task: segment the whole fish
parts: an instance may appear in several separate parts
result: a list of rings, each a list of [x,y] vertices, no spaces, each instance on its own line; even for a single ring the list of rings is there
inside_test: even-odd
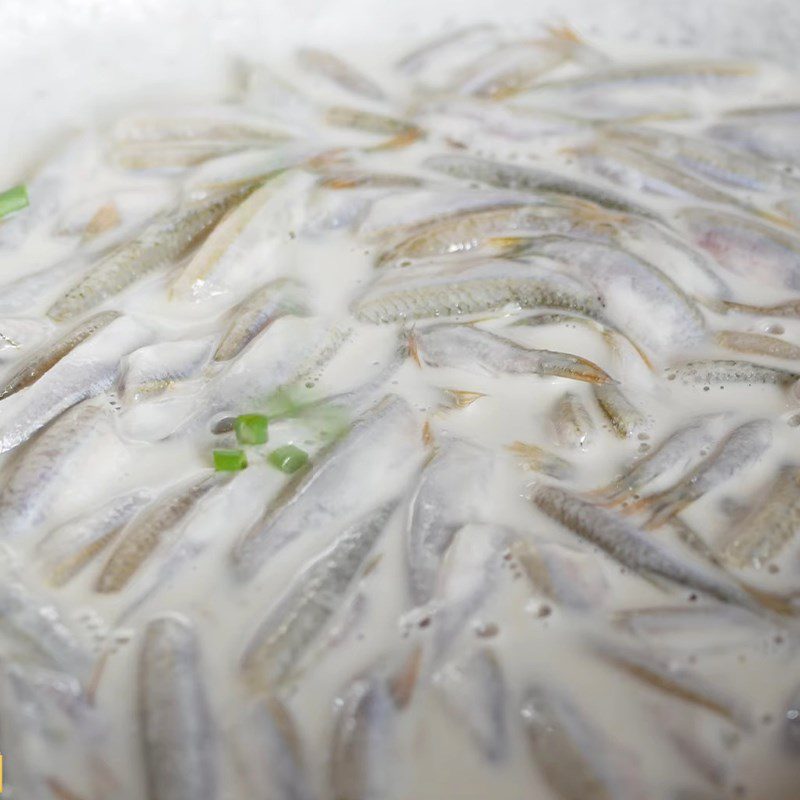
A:
[[[613,383],[613,379],[594,363],[576,355],[524,347],[487,331],[470,326],[445,324],[415,331],[413,335],[416,348],[423,360],[429,365],[435,367],[453,367],[472,371],[476,369],[491,374],[530,374],[559,377],[599,384]]]
[[[481,312],[497,312],[508,306],[522,308],[554,308],[580,312],[596,319],[604,319],[603,306],[598,293],[585,283],[556,271],[544,260],[522,264],[502,261],[491,261],[432,272],[429,266],[403,269],[402,275],[384,274],[353,304],[353,313],[361,320],[379,324],[409,320],[459,316]]]
[[[552,411],[551,417],[557,440],[562,446],[584,448],[592,442],[595,427],[594,423],[586,407],[579,397],[572,392],[565,392],[557,401]]]
[[[0,537],[11,537],[35,530],[46,518],[59,487],[64,485],[66,479],[85,471],[84,464],[103,463],[103,459],[89,456],[115,436],[112,409],[106,402],[87,401],[64,413],[17,454],[7,469],[4,483],[0,492]]]
[[[153,800],[212,800],[219,796],[216,765],[217,751],[209,702],[202,672],[201,655],[196,633],[192,625],[182,617],[174,615],[151,620],[146,627],[139,660],[138,685],[138,705],[140,720],[140,736],[149,798]]]
[[[121,392],[126,400],[135,401],[154,398],[168,390],[173,384],[194,375],[208,362],[213,344],[212,339],[206,339],[161,342],[138,349],[126,357],[123,375],[121,381]]]
[[[40,562],[50,584],[57,587],[64,585],[83,569],[89,562],[111,542],[133,516],[152,498],[148,491],[138,490],[114,498],[92,513],[78,517],[53,530],[36,546],[36,557]]]
[[[428,157],[422,164],[426,168],[464,180],[475,181],[502,188],[545,195],[558,195],[588,201],[606,209],[646,217],[654,217],[653,212],[628,200],[624,195],[550,171],[469,156],[455,155],[441,155]]]
[[[777,476],[765,490],[757,495],[757,501],[750,511],[727,532],[716,549],[724,563],[737,568],[750,566],[759,567],[777,556],[791,541],[800,529],[800,469],[795,466],[783,466]]]
[[[651,512],[648,527],[658,527],[702,496],[754,464],[772,445],[772,424],[766,420],[755,420],[742,424],[731,431],[703,461],[671,487],[646,499],[645,504]]]
[[[649,654],[632,648],[612,645],[605,643],[594,648],[596,653],[632,677],[655,689],[684,702],[695,705],[732,722],[746,730],[750,730],[753,724],[750,711],[742,706],[732,697],[719,687],[718,683],[708,681],[686,669],[674,668]]]
[[[165,267],[196,245],[220,220],[227,211],[246,198],[259,184],[250,183],[225,192],[211,195],[206,199],[190,202],[175,210],[164,214],[147,224],[134,239],[121,245],[96,264],[70,289],[49,308],[48,316],[58,323],[79,316],[123,291],[148,273]]]
[[[678,465],[688,465],[716,442],[716,432],[714,424],[717,418],[711,415],[693,420],[675,431],[656,447],[633,463],[627,470],[608,487],[599,491],[605,502],[616,504],[639,492],[666,471]]]
[[[255,229],[259,231],[261,243],[286,236],[297,223],[303,212],[297,208],[298,201],[305,201],[314,181],[310,175],[301,170],[275,169],[262,177],[260,183],[254,190],[246,192],[240,187],[241,202],[229,204],[224,214],[171,284],[171,296],[176,297],[198,299],[225,291],[231,266],[237,261],[244,246],[239,247],[245,236]],[[253,181],[242,185],[252,187]]]
[[[290,279],[281,278],[269,282],[251,294],[231,312],[231,320],[220,341],[214,356],[214,361],[226,361],[236,356],[260,333],[279,317],[288,314],[303,313],[303,305],[298,296],[299,285]]]
[[[480,752],[490,762],[499,762],[507,755],[508,739],[506,704],[507,688],[501,665],[492,650],[482,647],[465,657],[449,662],[434,675],[433,684],[449,715],[459,727],[463,725]]]
[[[685,170],[690,174],[700,175],[706,180],[746,191],[765,191],[798,190],[800,182],[764,161],[699,138],[695,138],[672,132],[651,129],[623,127],[617,130],[611,129],[604,131],[604,135],[624,145],[640,148],[642,152],[651,153]],[[703,198],[712,202],[721,202],[710,195]]]
[[[235,733],[241,733],[236,738],[242,760],[241,770],[245,773],[249,792],[255,796],[266,793],[274,800],[309,800],[313,796],[310,790],[307,769],[303,759],[302,746],[293,717],[287,707],[274,697],[269,697],[255,703],[246,713]]]
[[[708,594],[720,600],[752,608],[753,603],[745,592],[727,576],[714,574],[711,570],[702,569],[680,558],[658,541],[615,512],[595,505],[555,486],[542,486],[533,490],[531,498],[536,507],[545,514],[565,526],[579,537],[597,546],[622,565],[637,572],[665,578],[670,581]]]
[[[343,605],[374,544],[383,532],[397,504],[396,500],[373,511],[347,528],[327,551],[315,559],[296,576],[286,591],[270,609],[250,640],[242,657],[242,668],[249,682],[255,687],[263,687],[273,693],[289,678],[298,671],[299,663],[332,618]]]
[[[676,60],[658,63],[613,66],[606,69],[599,69],[587,74],[539,83],[534,92],[553,92],[561,94],[596,92],[640,87],[649,91],[663,86],[667,88],[684,87],[713,87],[722,82],[736,82],[756,76],[758,69],[755,64],[741,61],[709,60],[685,61]]]
[[[109,311],[100,313],[86,319],[55,341],[45,346],[25,360],[15,371],[0,390],[0,400],[34,383],[65,356],[81,343],[108,325],[120,316],[119,312]]]
[[[602,221],[594,220],[589,209],[580,204],[564,201],[560,203],[550,202],[504,204],[469,210],[416,226],[411,233],[380,254],[377,265],[382,266],[399,262],[403,265],[410,259],[425,259],[470,252],[491,252],[493,248],[491,237],[500,237],[522,231],[529,235],[538,234],[559,234],[590,238],[602,238]]]
[[[594,242],[579,241],[564,237],[551,236],[532,238],[523,249],[563,262],[566,268],[592,284],[603,299],[606,319],[633,342],[658,355],[668,353],[674,349],[696,345],[705,338],[705,321],[695,302],[666,274],[650,263],[622,249]]]
[[[610,421],[613,431],[622,438],[628,438],[646,430],[651,424],[649,418],[632,403],[619,388],[617,384],[608,383],[591,387],[601,409]]]
[[[735,196],[723,192],[705,181],[683,170],[668,158],[662,158],[650,151],[629,146],[638,144],[636,137],[630,142],[623,137],[615,138],[613,128],[606,136],[602,136],[591,145],[577,148],[576,154],[581,165],[596,174],[630,191],[639,191],[678,199],[701,200],[724,205],[741,206],[757,214],[759,209],[754,209]]]
[[[194,509],[198,501],[224,480],[218,474],[203,472],[178,487],[169,489],[152,503],[146,506],[132,518],[120,534],[118,542],[108,558],[95,582],[95,591],[102,593],[112,593],[121,591],[157,548],[175,539],[179,534],[182,523]]]
[[[416,605],[423,605],[433,597],[443,557],[458,529],[481,513],[481,493],[493,471],[493,461],[488,452],[476,445],[460,440],[452,440],[445,443],[423,470],[410,503],[404,543],[409,585],[412,602]]]
[[[542,684],[532,684],[525,690],[520,711],[522,724],[530,752],[544,781],[559,800],[617,800],[622,797],[619,772],[616,765],[611,762],[607,735],[582,716],[578,707],[558,691]]]
[[[328,51],[315,48],[306,47],[298,50],[297,55],[300,65],[306,70],[326,77],[341,88],[347,91],[367,98],[371,100],[380,100],[384,98],[384,92],[376,83],[336,55]]]
[[[723,268],[752,282],[785,289],[800,290],[800,238],[785,230],[770,226],[753,219],[723,211],[696,207],[684,209],[676,213],[677,218],[684,226],[694,244],[711,255]]]
[[[19,445],[64,411],[84,400],[101,394],[111,388],[118,379],[120,360],[123,356],[146,343],[151,337],[151,332],[130,318],[122,317],[113,322],[99,334],[85,341],[64,357],[38,380],[24,391],[0,401],[0,452],[5,452]]]
[[[386,398],[375,405],[359,418],[345,436],[313,459],[310,468],[297,474],[271,503],[261,518],[235,542],[230,555],[233,568],[238,580],[248,580],[257,573],[266,559],[297,537],[309,532],[321,537],[332,524],[367,511],[386,490],[384,476],[390,472],[396,485],[410,478],[422,457],[422,445],[412,410],[404,400],[396,396]]]
[[[757,333],[737,331],[718,331],[715,335],[716,342],[723,347],[743,353],[761,355],[792,360],[800,360],[800,346],[773,336]]]
[[[790,386],[800,378],[800,373],[776,367],[745,361],[720,359],[691,361],[683,364],[668,368],[665,373],[667,380],[679,381],[684,384],[698,386],[745,383],[746,384],[769,384],[781,386]]]

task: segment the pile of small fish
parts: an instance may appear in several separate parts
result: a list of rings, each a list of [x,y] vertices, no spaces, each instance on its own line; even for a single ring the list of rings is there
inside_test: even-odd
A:
[[[526,37],[483,24],[454,30],[400,57],[355,59],[308,47],[283,66],[235,62],[227,96],[205,105],[143,111],[77,136],[29,176],[0,225],[0,736],[8,800],[239,800],[439,800],[444,797],[561,800],[796,800],[800,766],[800,93],[797,78],[769,65],[668,54],[659,59],[589,43],[570,28],[554,27]]]

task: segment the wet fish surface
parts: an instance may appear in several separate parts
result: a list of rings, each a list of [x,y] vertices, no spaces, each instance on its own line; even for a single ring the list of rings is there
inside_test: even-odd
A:
[[[253,31],[227,24],[197,86],[167,65],[156,77],[162,101],[116,87],[115,68],[103,76],[116,107],[88,115],[80,80],[43,92],[35,70],[22,70],[6,88],[36,98],[36,114],[13,119],[17,137],[42,159],[25,175],[26,152],[10,152],[0,198],[0,739],[8,798],[195,800],[437,800],[459,798],[570,800],[797,800],[800,583],[800,109],[794,68],[725,54],[734,19],[715,32],[688,19],[686,31],[707,46],[673,52],[634,36],[588,39],[592,21],[451,20],[437,31],[420,17],[421,42],[390,36],[358,43],[369,14],[345,33],[313,24],[287,57],[254,44]],[[120,64],[142,60],[119,36],[113,43]],[[69,138],[47,127],[71,107]]]

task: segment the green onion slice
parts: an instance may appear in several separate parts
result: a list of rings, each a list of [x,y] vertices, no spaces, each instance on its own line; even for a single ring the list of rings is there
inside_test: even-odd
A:
[[[278,469],[285,473],[290,474],[296,471],[305,465],[308,461],[308,454],[303,450],[293,445],[288,445],[275,449],[268,457],[268,461]]]
[[[268,417],[261,414],[246,414],[236,417],[234,423],[234,429],[237,441],[242,445],[258,445],[266,443],[268,439]]]
[[[247,468],[247,460],[246,455],[242,450],[236,449],[214,449],[213,454],[214,467],[216,471],[238,471]]]
[[[0,218],[4,217],[29,205],[29,200],[26,187],[23,185],[18,185],[0,193]]]

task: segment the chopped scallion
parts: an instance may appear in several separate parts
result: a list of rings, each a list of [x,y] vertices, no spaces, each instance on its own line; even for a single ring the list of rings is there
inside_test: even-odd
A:
[[[246,455],[242,450],[236,449],[214,449],[213,454],[214,467],[216,471],[238,471],[247,468],[247,460]]]
[[[26,207],[29,205],[29,200],[26,187],[23,185],[18,185],[0,193],[0,218]]]
[[[293,445],[288,445],[275,449],[268,457],[268,461],[274,466],[285,473],[290,474],[296,471],[305,465],[308,461],[308,454],[301,449]]]
[[[236,417],[234,424],[235,435],[239,444],[246,445],[257,445],[266,443],[268,439],[268,417],[261,414],[246,414]]]

